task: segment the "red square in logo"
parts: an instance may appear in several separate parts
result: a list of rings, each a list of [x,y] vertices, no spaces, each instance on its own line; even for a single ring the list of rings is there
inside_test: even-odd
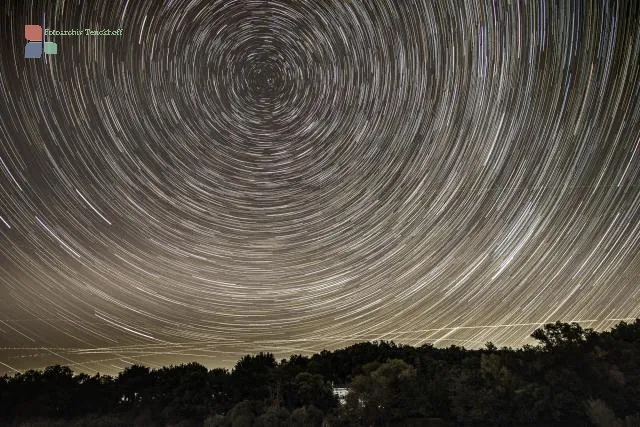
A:
[[[42,41],[43,31],[41,26],[39,25],[25,25],[25,38],[30,41]]]

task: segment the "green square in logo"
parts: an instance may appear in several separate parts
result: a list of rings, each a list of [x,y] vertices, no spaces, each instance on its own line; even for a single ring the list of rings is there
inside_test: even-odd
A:
[[[44,53],[47,54],[57,54],[57,44],[53,42],[45,42],[44,47]]]

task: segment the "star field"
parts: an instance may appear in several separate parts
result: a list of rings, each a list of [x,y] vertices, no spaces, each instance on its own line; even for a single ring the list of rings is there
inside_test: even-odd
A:
[[[9,0],[0,18],[4,31],[0,67],[0,373],[64,363],[77,370],[113,373],[134,362],[154,366],[196,360],[211,366],[230,366],[243,354],[265,350],[282,357],[343,347],[358,341],[382,339],[408,344],[521,346],[539,324],[563,319],[599,329],[640,316],[640,5],[637,1],[373,1],[312,0],[30,1]],[[38,59],[24,59],[24,25],[42,23],[49,29],[123,29],[123,36],[50,36],[59,53]]]

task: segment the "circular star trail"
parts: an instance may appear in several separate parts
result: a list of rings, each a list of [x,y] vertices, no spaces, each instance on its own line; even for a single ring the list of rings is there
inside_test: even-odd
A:
[[[130,363],[157,365],[197,359],[211,366],[229,365],[244,353],[267,350],[283,356],[342,347],[358,341],[382,339],[414,345],[521,345],[541,322],[580,321],[597,329],[640,315],[640,15],[639,2],[496,2],[291,0],[84,2],[60,1],[42,3],[10,1],[1,19],[4,34],[0,73],[0,370],[10,371],[62,363],[79,370],[115,371]],[[123,30],[121,35],[47,36],[58,45],[58,54],[24,59],[24,24],[42,24],[50,30]]]

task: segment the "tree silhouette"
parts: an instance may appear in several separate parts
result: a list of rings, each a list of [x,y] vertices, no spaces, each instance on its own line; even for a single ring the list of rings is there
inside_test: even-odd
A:
[[[271,353],[261,353],[253,356],[249,355],[245,356],[237,362],[232,373],[234,389],[234,397],[236,401],[245,400],[261,400],[274,397],[276,393],[275,386],[275,373],[276,363],[275,359]]]
[[[295,355],[277,364],[271,353],[242,356],[231,372],[220,368],[210,370],[196,363],[153,369],[138,365],[129,366],[115,378],[101,375],[74,374],[70,368],[59,365],[0,377],[0,425],[95,426],[279,426],[421,426],[453,424],[467,426],[562,426],[585,425],[623,427],[640,426],[640,319],[630,323],[620,323],[608,331],[596,332],[578,325],[558,322],[537,330],[531,335],[540,341],[540,346],[525,346],[517,350],[490,345],[478,350],[467,350],[460,347],[436,348],[429,344],[416,348],[384,342],[361,343],[331,352],[323,351],[310,357]],[[345,405],[338,405],[331,380],[349,389]]]
[[[594,331],[590,329],[584,329],[577,323],[566,324],[559,321],[553,324],[546,324],[544,328],[535,330],[531,336],[541,342],[546,350],[557,350],[561,349],[574,348],[586,342],[589,335]]]
[[[120,373],[116,379],[116,387],[121,393],[119,397],[121,407],[125,409],[140,408],[143,402],[146,403],[151,401],[154,384],[154,380],[150,368],[139,365],[133,365],[126,368]]]

